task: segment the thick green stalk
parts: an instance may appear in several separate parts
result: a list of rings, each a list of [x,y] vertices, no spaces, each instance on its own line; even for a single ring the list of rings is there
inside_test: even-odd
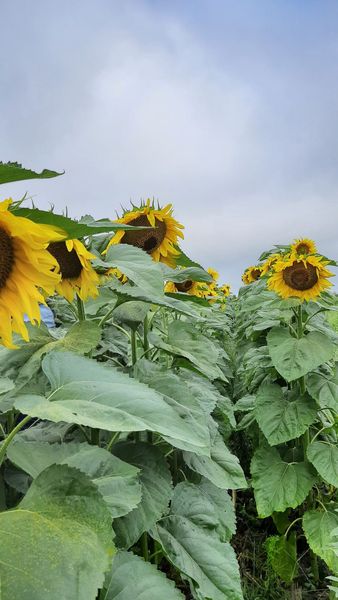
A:
[[[147,351],[148,353],[149,347],[148,334],[149,326],[148,317],[146,314],[143,325],[143,346],[145,354]]]
[[[86,317],[85,318],[85,313],[84,304],[81,298],[77,295],[76,297],[77,301],[77,308],[78,318],[79,322],[85,321]]]
[[[0,465],[1,465],[5,457],[7,448],[16,434],[17,433],[31,420],[31,416],[27,416],[22,419],[12,430],[7,437],[3,442],[0,447]]]
[[[134,329],[132,329],[131,332],[131,352],[132,364],[133,366],[136,364],[137,360],[137,344],[136,333]]]

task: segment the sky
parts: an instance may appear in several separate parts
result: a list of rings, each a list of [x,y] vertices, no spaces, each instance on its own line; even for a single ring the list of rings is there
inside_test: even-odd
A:
[[[46,168],[66,172],[62,177],[43,181],[35,180],[1,186],[2,196],[19,199],[26,191],[38,207],[62,212],[67,206],[69,215],[75,217],[88,213],[98,218],[115,217],[123,207],[149,197],[174,206],[174,216],[185,225],[184,251],[194,260],[220,270],[221,280],[238,289],[244,267],[255,264],[261,251],[300,237],[314,238],[322,254],[338,259],[338,3],[334,0],[77,0],[43,0],[7,2],[0,0],[2,27],[0,41],[0,161],[17,161],[38,171]]]

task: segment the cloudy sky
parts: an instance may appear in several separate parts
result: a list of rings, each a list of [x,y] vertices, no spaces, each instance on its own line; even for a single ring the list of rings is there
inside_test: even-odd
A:
[[[74,218],[89,213],[97,217],[114,217],[120,206],[149,197],[174,205],[176,217],[186,226],[184,249],[193,259],[219,270],[223,279],[238,289],[242,269],[255,262],[260,252],[276,243],[287,243],[294,237],[307,236],[315,238],[322,253],[338,258],[338,3],[334,0],[114,0],[43,0],[7,2],[1,1],[0,132],[0,161],[16,160],[29,168],[65,170],[65,175],[53,180],[28,182],[2,186],[1,193],[18,199],[26,190],[41,209],[53,204],[60,211],[66,207]]]

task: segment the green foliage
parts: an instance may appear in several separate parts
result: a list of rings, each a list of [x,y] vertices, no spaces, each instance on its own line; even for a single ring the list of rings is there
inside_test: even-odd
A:
[[[13,182],[30,179],[37,179],[52,178],[63,174],[58,172],[45,169],[40,173],[35,172],[31,170],[23,168],[22,165],[16,162],[10,162],[6,163],[0,162],[0,184],[8,183]]]
[[[337,506],[333,506],[332,508],[323,511],[317,510],[306,511],[303,517],[303,529],[307,540],[312,551],[323,559],[334,573],[338,575],[338,557],[332,546],[332,531],[338,527],[338,517]]]
[[[297,575],[298,569],[297,557],[296,536],[295,532],[292,532],[288,539],[284,536],[271,536],[266,543],[268,559],[276,572],[284,582],[291,583]]]

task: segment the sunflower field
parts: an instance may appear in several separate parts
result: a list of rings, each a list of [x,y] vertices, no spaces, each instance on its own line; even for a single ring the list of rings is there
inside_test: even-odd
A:
[[[257,264],[245,270],[242,287],[235,296],[213,268],[205,269],[186,255],[181,247],[185,228],[175,219],[172,206],[161,206],[149,200],[126,209],[119,218],[97,220],[87,215],[78,220],[49,211],[26,207],[24,202],[4,198],[0,204],[0,582],[1,600],[260,600],[338,598],[338,300],[330,289],[335,261],[321,255],[312,240],[305,238],[263,252]],[[16,163],[0,164],[0,183],[58,176],[55,171],[32,172]]]

